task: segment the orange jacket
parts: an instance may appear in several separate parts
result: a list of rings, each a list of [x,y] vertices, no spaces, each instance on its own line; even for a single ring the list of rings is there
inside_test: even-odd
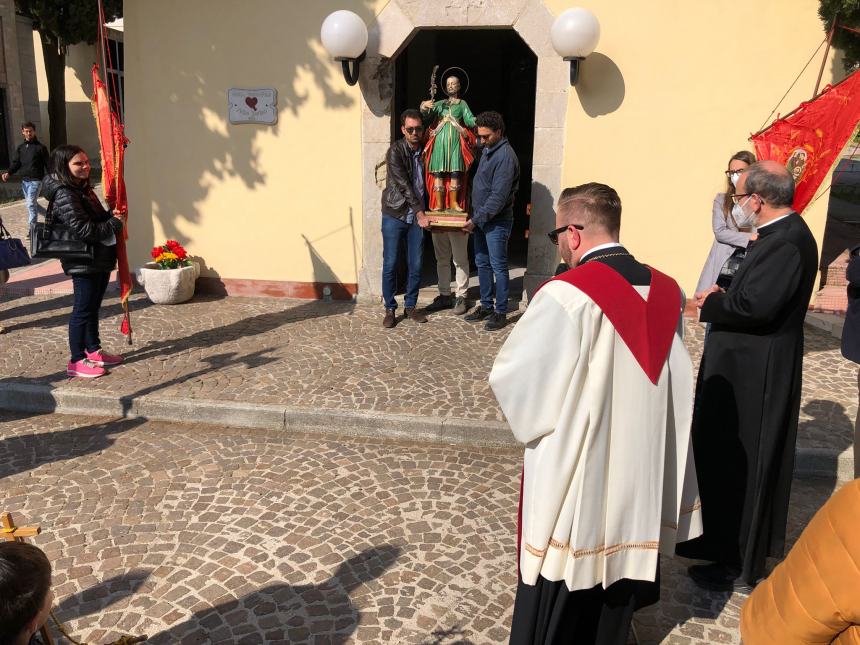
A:
[[[777,644],[782,645],[835,643],[839,645],[860,645],[860,478],[843,487],[817,512],[783,562],[779,564],[765,581],[759,584],[741,610],[741,635],[745,645]]]

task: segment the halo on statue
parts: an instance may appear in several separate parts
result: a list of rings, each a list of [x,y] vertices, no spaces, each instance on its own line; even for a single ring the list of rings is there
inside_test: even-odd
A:
[[[446,96],[450,96],[447,90],[447,81],[450,76],[456,76],[460,81],[462,87],[463,77],[465,77],[465,89],[461,89],[459,96],[464,96],[468,91],[470,83],[470,79],[469,76],[463,68],[459,67],[450,67],[445,70],[441,76],[443,83],[443,90]],[[448,73],[454,70],[458,70],[462,73],[462,77],[458,74]]]

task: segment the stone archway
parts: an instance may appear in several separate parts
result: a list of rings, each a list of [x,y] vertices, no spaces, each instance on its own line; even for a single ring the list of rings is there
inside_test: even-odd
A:
[[[359,275],[359,298],[366,302],[378,302],[381,292],[382,241],[379,231],[380,201],[384,178],[384,158],[391,136],[390,112],[393,92],[393,61],[418,29],[452,27],[513,28],[538,58],[533,166],[532,171],[532,207],[529,225],[529,243],[524,287],[528,294],[553,274],[557,261],[557,250],[545,234],[554,228],[554,206],[561,188],[561,168],[569,82],[568,65],[553,50],[550,40],[550,29],[554,19],[541,0],[504,0],[488,3],[471,0],[448,0],[446,6],[415,0],[391,0],[370,27],[366,61],[361,64],[360,85],[362,96],[362,165],[363,169],[362,214],[363,230],[362,263]]]

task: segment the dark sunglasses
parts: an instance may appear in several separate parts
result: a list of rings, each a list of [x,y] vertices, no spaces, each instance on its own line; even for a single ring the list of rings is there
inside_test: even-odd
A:
[[[424,127],[422,126],[417,126],[413,127],[404,127],[405,130],[408,134],[419,133],[424,131]]]
[[[568,224],[552,231],[547,234],[549,238],[553,244],[558,245],[558,236],[572,226],[574,228],[578,230],[584,230],[584,226],[577,224]]]

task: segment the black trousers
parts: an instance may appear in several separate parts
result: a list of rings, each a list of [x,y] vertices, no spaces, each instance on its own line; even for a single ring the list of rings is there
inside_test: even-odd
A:
[[[605,590],[600,584],[591,589],[569,592],[564,581],[550,582],[539,576],[536,585],[531,586],[519,581],[514,608],[510,645],[626,645],[634,612],[638,609],[657,602],[659,598],[659,565],[655,582],[622,579]]]
[[[98,315],[104,295],[110,279],[110,273],[106,272],[86,275],[76,275],[72,277],[74,296],[73,307],[69,322],[69,344],[72,363],[85,358],[85,350],[91,352],[101,348],[100,344]]]

